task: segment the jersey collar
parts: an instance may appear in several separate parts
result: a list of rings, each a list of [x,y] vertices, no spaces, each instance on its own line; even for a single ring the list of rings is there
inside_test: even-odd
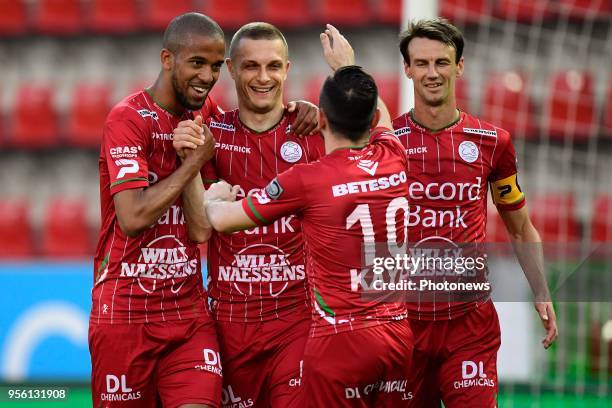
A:
[[[450,129],[451,128],[458,124],[463,120],[465,113],[459,109],[456,109],[459,114],[457,118],[454,121],[443,127],[438,129],[433,129],[429,128],[422,124],[417,121],[414,116],[414,109],[411,109],[408,113],[408,117],[415,127],[420,128],[430,133],[435,133]]]

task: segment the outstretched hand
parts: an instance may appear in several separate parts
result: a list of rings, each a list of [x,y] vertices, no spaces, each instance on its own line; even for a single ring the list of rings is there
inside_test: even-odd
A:
[[[345,37],[331,24],[327,24],[324,32],[320,34],[321,45],[322,45],[325,58],[332,70],[335,71],[343,66],[355,65],[355,57],[353,48]]]

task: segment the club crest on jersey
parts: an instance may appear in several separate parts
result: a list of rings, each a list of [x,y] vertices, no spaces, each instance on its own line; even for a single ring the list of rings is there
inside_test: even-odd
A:
[[[265,191],[269,198],[273,200],[277,200],[280,196],[282,194],[283,190],[278,181],[276,177],[266,186]]]
[[[458,146],[458,151],[461,158],[465,161],[469,163],[473,163],[478,159],[479,153],[478,148],[474,142],[470,141],[464,141]]]
[[[280,152],[281,156],[286,162],[290,163],[294,163],[300,160],[303,154],[301,146],[297,143],[293,141],[286,141],[281,145]]]
[[[372,176],[374,176],[377,169],[379,163],[371,160],[370,160],[363,159],[358,161],[357,167],[361,169],[367,173]]]
[[[147,110],[146,109],[142,109],[137,111],[140,115],[140,116],[144,118],[146,117],[150,117],[154,119],[154,120],[158,120],[158,116],[156,112]]]

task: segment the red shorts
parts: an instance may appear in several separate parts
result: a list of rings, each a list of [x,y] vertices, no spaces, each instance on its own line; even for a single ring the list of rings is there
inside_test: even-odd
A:
[[[300,402],[302,362],[304,347],[312,323],[309,315],[298,319],[282,318],[258,323],[234,323],[219,321],[217,323],[224,375],[221,402],[223,408],[254,407],[298,407]]]
[[[408,379],[411,374],[410,363],[413,345],[411,329],[407,320],[401,320],[357,330],[308,339],[304,356],[304,367],[303,378],[304,382],[303,407],[400,407],[412,398],[412,392],[408,387]]]
[[[92,398],[94,407],[153,407],[163,405],[164,408],[171,408],[190,403],[206,404],[218,408],[221,397],[222,374],[217,339],[213,321],[208,317],[179,321],[138,324],[96,324],[89,322],[89,345],[92,363]]]
[[[415,348],[413,358],[413,367],[414,373],[410,387],[414,390],[414,397],[407,406],[412,407],[441,407],[440,400],[446,408],[462,408],[466,407],[483,408],[497,407],[498,387],[496,361],[501,341],[498,315],[491,301],[453,320],[439,321],[426,321],[410,320],[415,340]]]

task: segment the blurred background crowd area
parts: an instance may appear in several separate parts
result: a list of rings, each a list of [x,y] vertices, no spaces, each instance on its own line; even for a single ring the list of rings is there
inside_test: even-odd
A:
[[[333,23],[344,33],[356,50],[357,63],[373,74],[392,114],[399,114],[402,65],[396,40],[401,28],[402,0],[0,0],[0,274],[2,278],[0,329],[0,381],[79,381],[87,402],[88,359],[87,336],[88,291],[91,287],[91,260],[100,222],[98,166],[99,146],[104,120],[112,105],[130,93],[150,85],[158,74],[162,32],[172,17],[187,11],[201,11],[219,22],[229,40],[236,29],[247,22],[259,20],[276,24],[287,36],[292,64],[285,90],[285,100],[305,99],[317,103],[320,84],[329,71],[321,52],[318,35],[327,23]],[[448,18],[466,34],[464,77],[457,82],[458,107],[510,131],[517,151],[520,184],[526,193],[529,211],[545,242],[555,247],[547,271],[554,280],[553,292],[578,291],[571,299],[585,299],[595,289],[610,296],[612,269],[609,253],[612,231],[612,0],[437,0],[438,14]],[[612,363],[612,305],[607,298],[602,302],[557,303],[561,337],[548,353],[539,347],[540,326],[528,302],[498,305],[502,330],[502,348],[500,352],[501,406],[602,406],[610,402]],[[225,110],[236,107],[235,89],[225,67],[212,95]],[[508,239],[494,208],[489,204],[488,230],[490,242],[504,242]],[[522,278],[515,260],[495,267],[510,277]],[[36,340],[23,340],[26,333],[35,333]],[[37,323],[48,330],[31,331]],[[575,247],[581,248],[579,259],[574,259]]]

